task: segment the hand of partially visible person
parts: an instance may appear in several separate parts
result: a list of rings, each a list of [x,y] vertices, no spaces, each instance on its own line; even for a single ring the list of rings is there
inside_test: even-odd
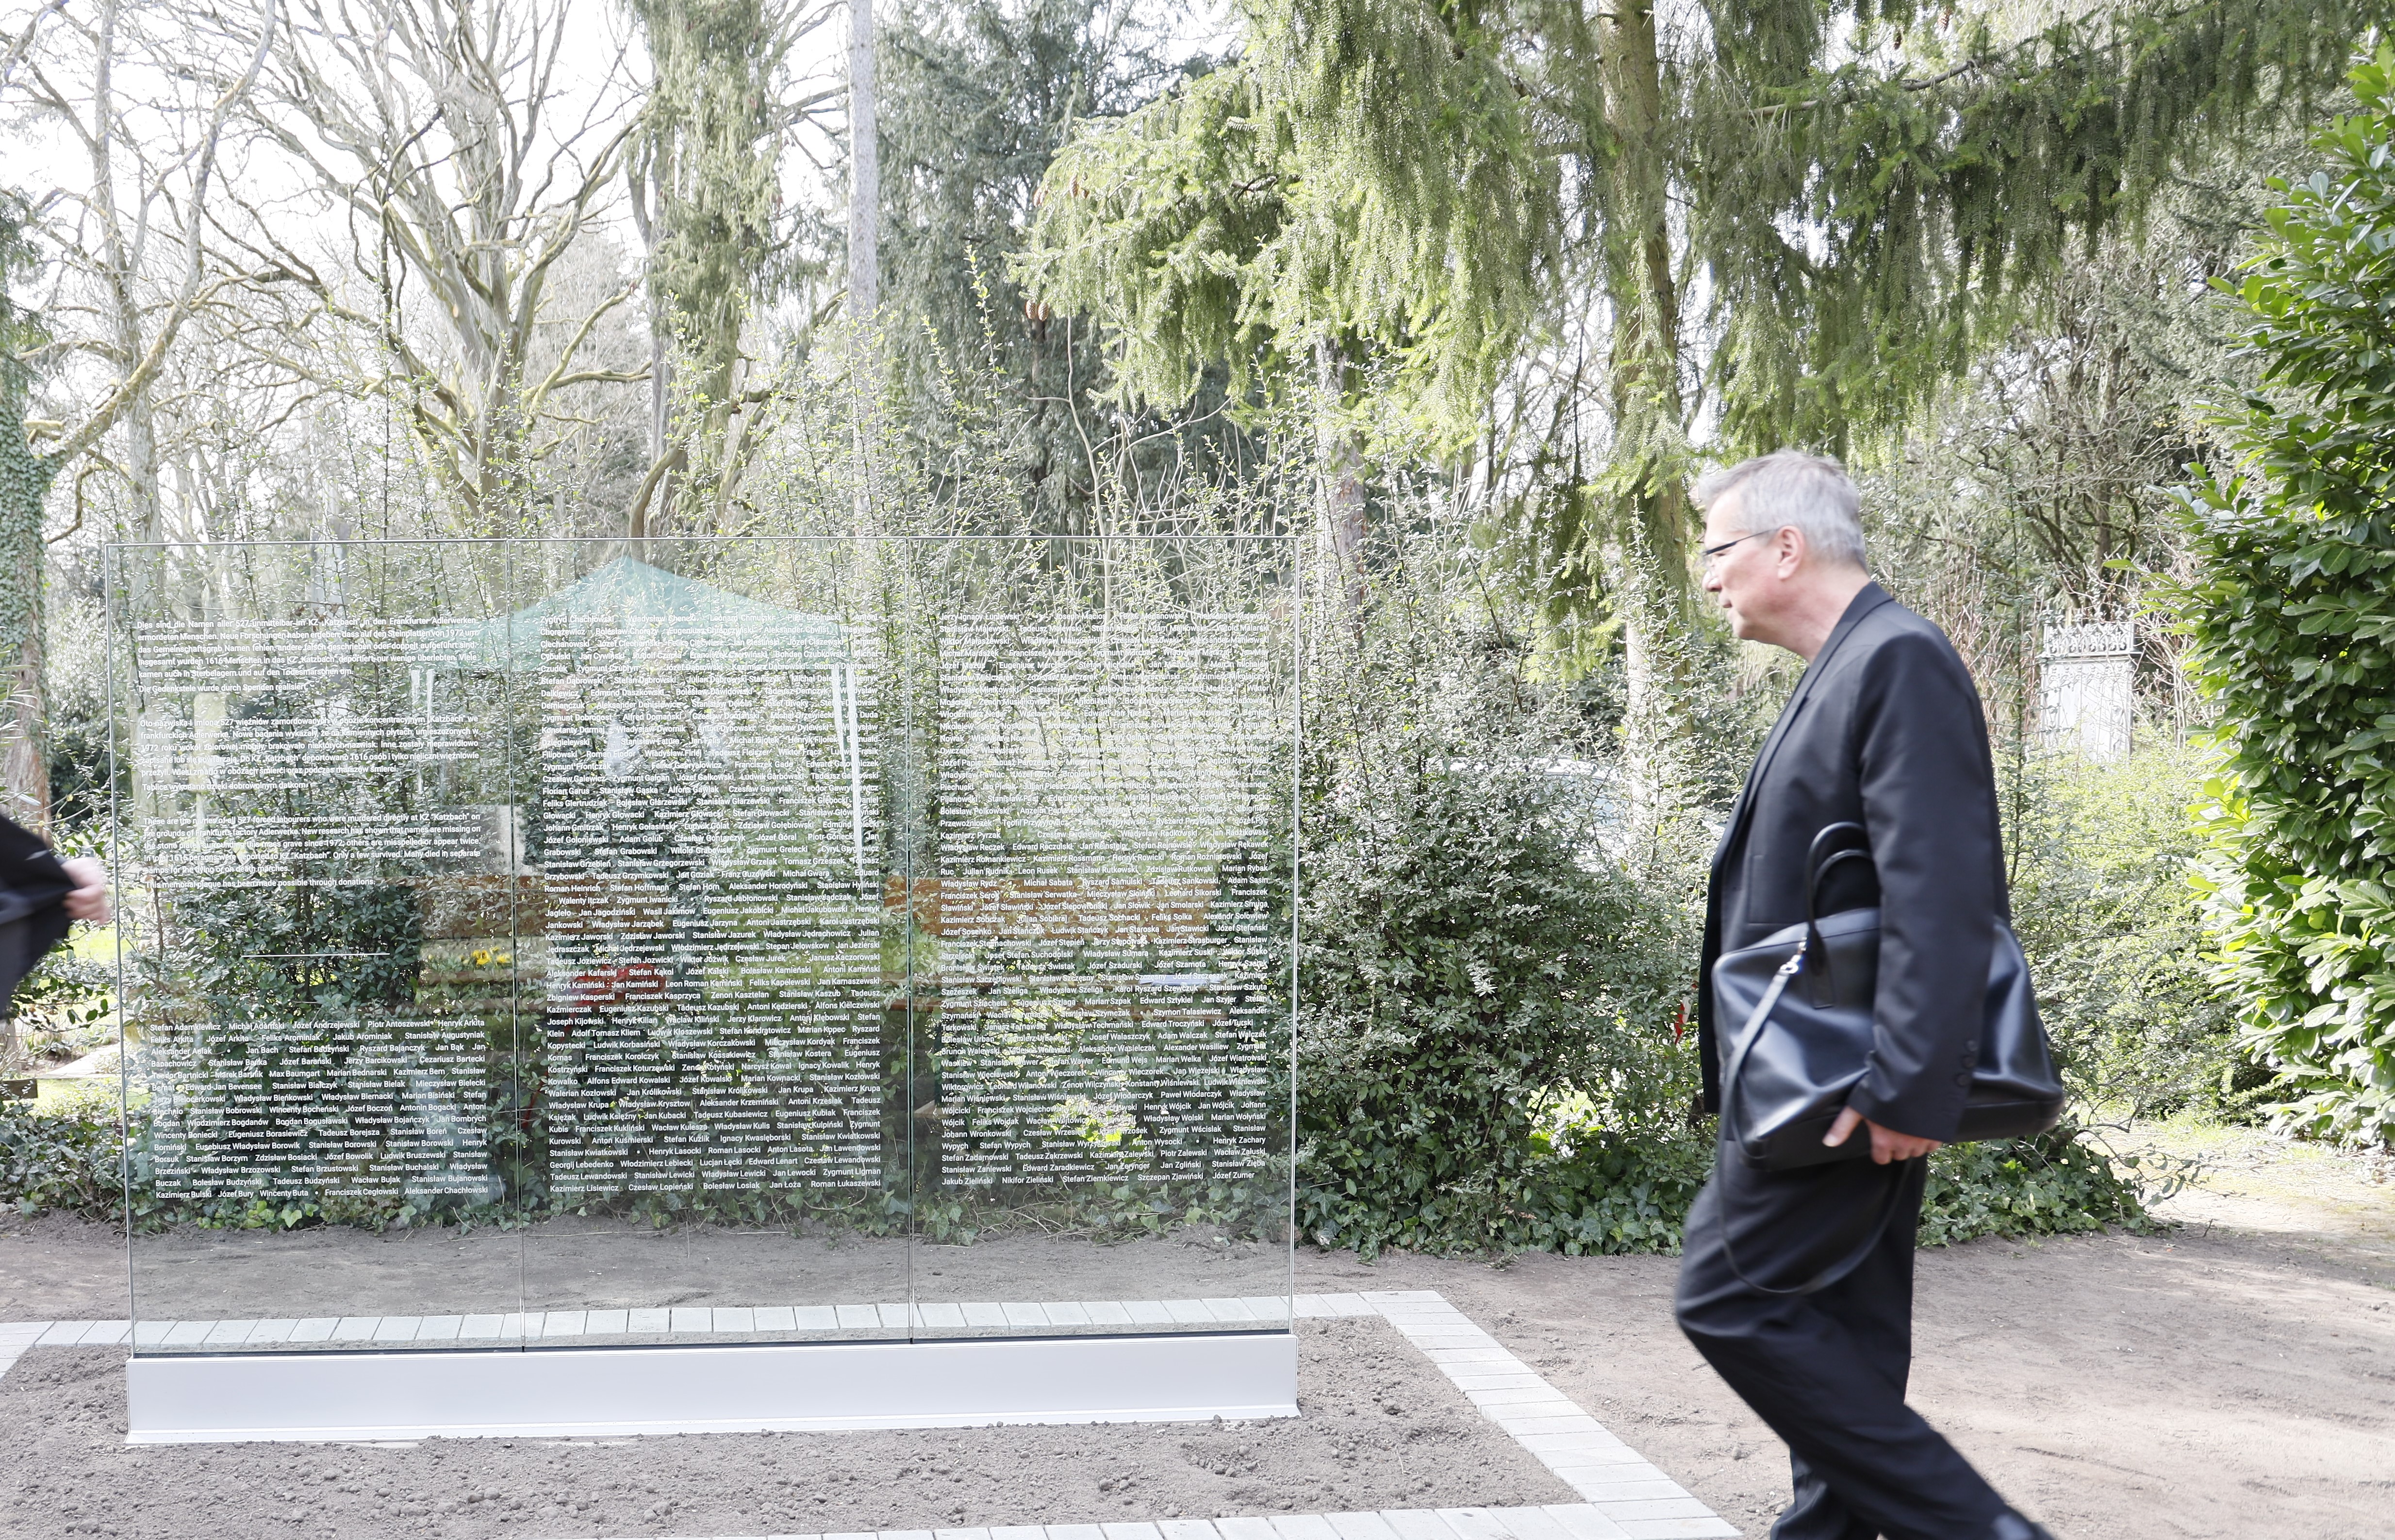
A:
[[[100,862],[88,856],[64,860],[60,865],[75,885],[63,901],[71,919],[106,925],[111,917],[108,873]]]
[[[1851,1108],[1843,1109],[1823,1140],[1824,1144],[1833,1147],[1843,1144],[1858,1125],[1867,1125],[1870,1129],[1872,1161],[1884,1165],[1925,1156],[1941,1147],[1941,1141],[1907,1135],[1869,1121]]]

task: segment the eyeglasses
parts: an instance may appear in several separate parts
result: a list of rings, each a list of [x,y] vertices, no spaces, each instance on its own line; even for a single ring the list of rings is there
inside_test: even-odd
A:
[[[1700,548],[1701,563],[1703,570],[1710,571],[1723,554],[1743,542],[1760,537],[1775,532],[1769,531],[1755,531],[1709,547]]]

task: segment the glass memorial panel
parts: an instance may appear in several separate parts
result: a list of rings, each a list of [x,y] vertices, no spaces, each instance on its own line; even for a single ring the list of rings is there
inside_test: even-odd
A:
[[[920,704],[910,715],[925,806],[913,855],[913,1035],[924,1084],[914,1095],[918,1332],[943,1336],[1249,1329],[1286,1325],[1290,1293],[1289,1053],[1291,1025],[1286,929],[1295,718],[1290,546],[1281,541],[1112,539],[1078,542],[949,541],[920,552],[909,668]]]
[[[526,897],[521,821],[510,788],[516,708],[508,679],[458,656],[456,637],[510,608],[504,552],[484,545],[132,547],[112,553],[121,750],[131,755],[130,798],[117,808],[122,925],[133,944],[121,986],[134,1229],[129,1240],[137,1352],[372,1344],[388,1316],[497,1342],[521,1336],[520,1243],[498,1228],[450,1226],[414,1245],[378,1241],[431,1220],[490,1219],[522,1198],[526,1150],[508,1110],[523,1098],[513,932]]]
[[[906,1235],[893,1197],[904,1191],[905,1143],[885,1118],[885,1082],[900,1073],[890,1001],[904,994],[885,804],[904,742],[882,731],[888,710],[886,548],[843,541],[660,541],[543,546],[536,650],[518,661],[541,703],[536,779],[543,838],[548,973],[526,995],[538,1003],[547,1211],[524,1228],[526,1304],[549,1339],[604,1342],[897,1338],[906,1336]]]
[[[137,1351],[437,1348],[1281,1328],[1289,1315],[1291,795],[1296,727],[1294,542],[1290,540],[877,540],[490,541],[113,548],[118,730],[134,771],[118,810]]]

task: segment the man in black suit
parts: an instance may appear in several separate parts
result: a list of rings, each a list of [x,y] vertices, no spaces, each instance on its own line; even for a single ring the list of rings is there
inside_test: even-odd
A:
[[[1806,917],[1806,853],[1824,825],[1851,820],[1868,830],[1877,885],[1861,862],[1834,867],[1824,882],[1823,913],[1878,902],[1883,913],[1872,1066],[1825,1139],[1868,1139],[1870,1157],[1780,1172],[1753,1168],[1729,1140],[1719,1142],[1714,1174],[1687,1218],[1675,1313],[1689,1340],[1790,1447],[1794,1497],[1771,1532],[1775,1540],[2044,1540],[1904,1399],[1910,1365],[1913,1252],[1927,1155],[1956,1132],[1975,1063],[1996,917],[2007,912],[1996,797],[1983,713],[1970,675],[1944,634],[1870,581],[1854,485],[1835,461],[1782,450],[1705,478],[1695,495],[1706,512],[1704,587],[1722,603],[1736,635],[1794,651],[1808,665],[1760,753],[1713,860],[1698,998],[1706,1112],[1718,1112],[1725,1038],[1742,1024],[1713,1020],[1709,973],[1715,959]]]
[[[100,862],[88,857],[61,860],[39,836],[0,814],[0,1019],[12,1015],[9,1003],[18,984],[67,933],[73,919],[105,923],[111,917],[106,873]],[[0,1020],[0,1047],[14,1046],[14,1029]]]

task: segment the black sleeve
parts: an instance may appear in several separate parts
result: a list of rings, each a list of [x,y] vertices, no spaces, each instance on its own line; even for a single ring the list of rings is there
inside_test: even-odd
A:
[[[1906,629],[1878,647],[1865,665],[1853,727],[1862,806],[1882,892],[1882,928],[1874,1011],[1877,1040],[1865,1075],[1847,1105],[1874,1123],[1921,1139],[1950,1139],[1958,1127],[1978,1051],[1999,900],[1994,885],[2000,833],[1982,712],[1975,686],[1952,648],[1933,632]]]
[[[59,884],[72,885],[54,852],[38,836],[0,814],[0,887],[38,887]]]

